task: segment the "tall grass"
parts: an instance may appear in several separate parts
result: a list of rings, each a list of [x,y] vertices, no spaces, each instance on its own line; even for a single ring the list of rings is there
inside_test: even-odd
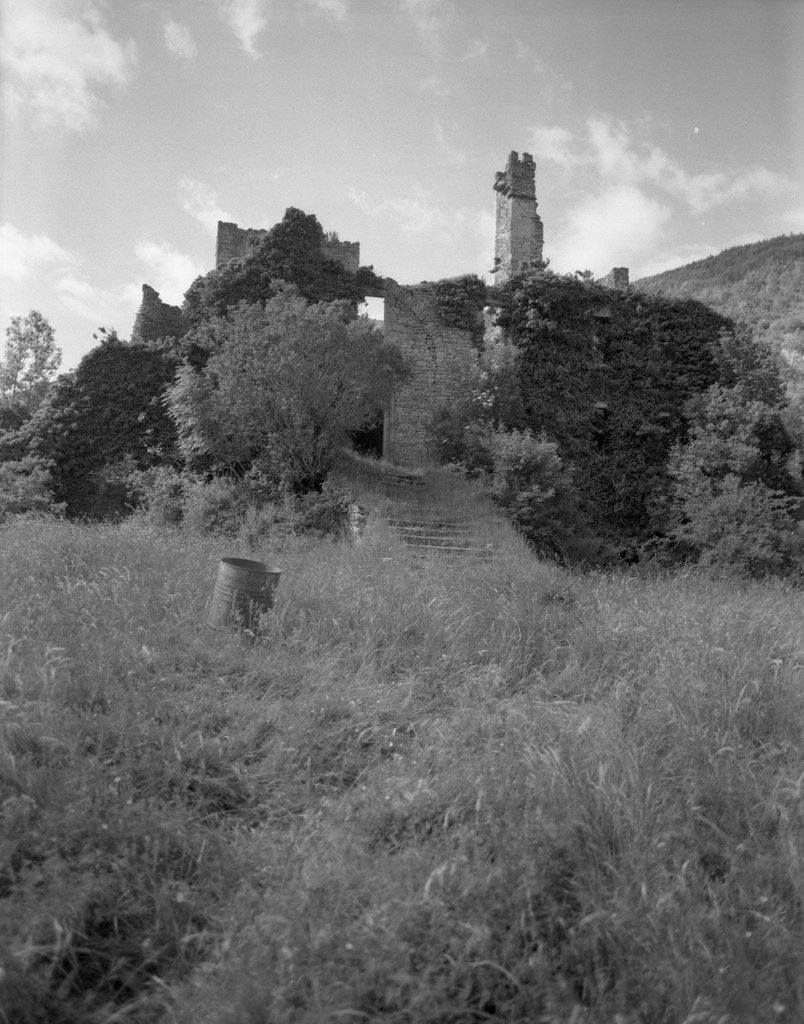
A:
[[[259,548],[126,523],[117,528],[43,521],[13,523],[0,533],[3,586],[0,601],[0,1021],[165,1021],[174,1024],[355,1021],[754,1022],[804,1020],[804,621],[800,593],[783,585],[740,585],[688,573],[662,579],[594,574],[573,577],[531,558],[513,538],[490,563],[416,558],[372,519],[361,543],[288,541]],[[271,620],[261,635],[213,632],[203,624],[220,556],[264,557],[284,570]]]

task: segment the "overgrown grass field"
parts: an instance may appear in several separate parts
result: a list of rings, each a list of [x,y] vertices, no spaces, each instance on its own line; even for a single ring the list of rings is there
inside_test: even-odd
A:
[[[120,526],[85,526],[45,519],[10,523],[0,533],[0,1022],[64,1024],[122,1021],[212,1024],[507,1021],[717,1024],[804,1021],[804,599],[783,584],[745,585],[697,576],[569,575],[532,557],[513,537],[489,563],[415,558],[375,520],[360,542],[292,541],[259,549],[129,521]],[[204,621],[221,555],[260,557],[283,568],[275,609],[261,636],[211,631]]]

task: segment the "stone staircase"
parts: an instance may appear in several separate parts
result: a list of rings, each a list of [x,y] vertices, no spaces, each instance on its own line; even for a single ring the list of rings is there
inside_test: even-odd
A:
[[[385,473],[378,487],[387,504],[385,517],[393,533],[418,556],[427,557],[490,559],[497,553],[494,545],[485,541],[468,511],[439,503],[423,478],[412,474]]]

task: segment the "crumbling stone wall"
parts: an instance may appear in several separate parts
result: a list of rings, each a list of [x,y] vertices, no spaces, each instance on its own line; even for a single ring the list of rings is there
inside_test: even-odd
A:
[[[251,247],[267,234],[267,229],[249,229],[241,228],[235,223],[219,221],[216,242],[216,255],[215,264],[216,268],[234,258],[241,258],[248,255]],[[340,240],[326,235],[320,250],[323,255],[340,263],[345,269],[354,274],[358,271],[360,260],[360,244]]]
[[[543,224],[538,214],[535,193],[535,164],[531,155],[524,152],[521,161],[517,152],[512,151],[509,156],[505,171],[496,173],[494,188],[496,194],[495,281],[497,285],[502,285],[521,270],[526,262],[540,262],[543,257]]]
[[[401,286],[390,279],[384,279],[380,293],[385,299],[384,331],[386,339],[396,344],[412,363],[413,375],[400,389],[385,412],[383,457],[397,464],[418,465],[434,456],[431,446],[430,428],[434,414],[457,397],[460,383],[478,357],[470,331],[443,325],[436,314],[435,285],[427,284],[410,287]]]
[[[133,343],[155,342],[160,339],[172,336],[178,338],[184,337],[189,328],[180,308],[164,303],[157,292],[145,283],[142,287],[142,301],[134,323],[131,339]]]
[[[266,230],[260,229],[246,229],[238,227],[236,223],[219,221],[217,230],[215,264],[216,268],[234,258],[243,257],[249,254],[252,243],[257,241],[266,234]]]
[[[455,399],[466,374],[478,356],[471,330],[446,326],[438,317],[434,284],[405,287],[386,277],[369,294],[385,298],[384,330],[387,340],[397,344],[413,365],[413,377],[400,389],[384,415],[384,457],[395,463],[415,465],[432,457],[430,428],[435,412]],[[534,162],[531,154],[511,151],[504,171],[496,173],[494,184],[496,198],[495,284],[501,287],[529,263],[540,263],[543,258],[543,225],[537,211]],[[267,233],[262,229],[242,229],[235,223],[219,222],[216,246],[216,267],[249,253],[251,245]],[[328,235],[322,244],[322,254],[339,262],[352,273],[358,272],[360,257],[359,243],[342,242]],[[628,268],[614,268],[602,283],[615,288],[628,287]],[[500,293],[492,289],[487,300],[491,306],[501,303]]]
[[[629,269],[625,267],[615,267],[604,277],[597,282],[605,287],[620,289],[629,288]]]

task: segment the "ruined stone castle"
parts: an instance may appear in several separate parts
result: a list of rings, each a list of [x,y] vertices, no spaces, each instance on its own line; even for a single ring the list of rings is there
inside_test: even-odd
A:
[[[384,411],[382,450],[384,458],[398,465],[418,465],[431,457],[429,428],[435,413],[455,399],[462,380],[477,358],[476,330],[446,325],[438,311],[435,282],[406,287],[387,277],[380,277],[378,286],[367,293],[384,300],[383,330],[387,339],[398,345],[411,362],[413,374]],[[488,304],[493,307],[498,301],[494,291],[528,266],[543,260],[543,225],[537,211],[534,162],[531,154],[511,152],[505,170],[496,174],[493,187],[496,194],[495,287],[489,289]],[[163,304],[155,290],[144,284],[142,305],[135,321],[132,342],[185,334],[180,308]],[[216,267],[248,254],[253,244],[267,232],[262,229],[243,229],[232,223],[219,222],[216,245]],[[321,250],[354,274],[360,265],[359,243],[344,242],[327,235]],[[628,269],[616,267],[600,282],[612,288],[628,287]],[[478,309],[478,327],[482,326],[483,312]]]

